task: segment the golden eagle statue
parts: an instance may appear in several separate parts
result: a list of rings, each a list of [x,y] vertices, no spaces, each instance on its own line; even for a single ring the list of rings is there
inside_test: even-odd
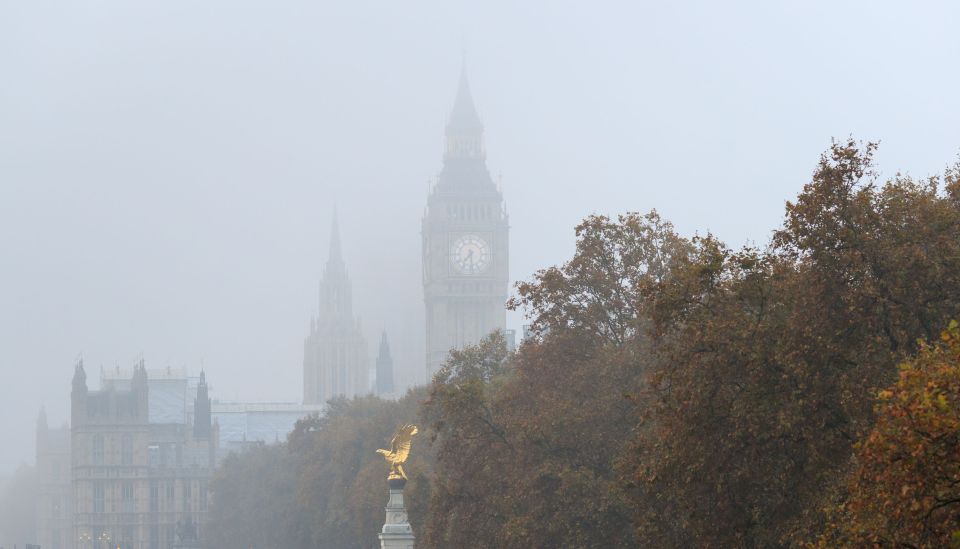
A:
[[[393,436],[390,450],[380,449],[375,451],[384,456],[384,458],[391,466],[391,470],[387,480],[407,479],[404,471],[402,465],[407,459],[409,455],[412,441],[412,437],[418,433],[417,427],[411,424],[407,424],[400,427]]]

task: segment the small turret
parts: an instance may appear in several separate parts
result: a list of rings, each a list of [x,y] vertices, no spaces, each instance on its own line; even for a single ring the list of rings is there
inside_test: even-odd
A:
[[[86,418],[88,393],[85,370],[84,370],[82,357],[76,364],[72,383],[71,402],[71,424],[75,426],[83,424]]]
[[[144,421],[147,421],[149,416],[149,402],[148,375],[145,366],[145,362],[142,357],[135,367],[131,382],[133,405],[133,413]]]
[[[145,362],[141,357],[141,359],[134,368],[134,371],[132,379],[132,386],[135,390],[144,391],[147,389],[147,384],[148,378],[145,366]]]
[[[87,393],[86,376],[82,358],[78,360],[75,366],[75,370],[73,378],[73,393]]]
[[[194,404],[194,439],[199,440],[208,440],[211,436],[211,402],[205,376],[205,372],[201,371],[199,383],[197,389],[197,395]]]
[[[386,332],[387,331],[383,331],[379,348],[379,352],[376,361],[376,390],[377,394],[382,396],[394,394],[393,364]]]

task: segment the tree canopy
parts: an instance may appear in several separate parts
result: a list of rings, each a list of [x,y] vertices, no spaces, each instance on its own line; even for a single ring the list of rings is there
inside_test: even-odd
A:
[[[868,436],[857,446],[854,471],[849,477],[842,500],[832,509],[833,515],[825,534],[819,541],[818,547],[861,547],[866,546],[927,548],[960,547],[960,324],[953,320],[942,335],[940,344],[923,344],[917,357],[900,364],[897,382],[878,392],[876,399],[876,421]]]
[[[796,199],[787,203],[784,221],[767,246],[733,249],[711,234],[683,238],[657,212],[588,217],[575,229],[576,251],[568,262],[536,272],[507,304],[529,315],[533,335],[511,354],[499,334],[452,354],[431,384],[394,403],[372,398],[333,402],[327,416],[302,422],[284,446],[236,458],[225,465],[215,491],[214,525],[221,529],[255,511],[230,483],[261,470],[269,485],[248,489],[277,498],[276,513],[249,520],[250,537],[275,530],[262,546],[354,548],[372,545],[382,520],[384,466],[372,450],[401,422],[421,424],[407,492],[419,547],[782,547],[816,543],[944,545],[958,531],[955,498],[960,383],[955,382],[958,332],[953,324],[942,346],[928,346],[960,311],[960,170],[919,181],[901,174],[881,183],[872,164],[875,145],[848,141],[833,143]],[[840,515],[853,521],[850,530],[836,526]]]

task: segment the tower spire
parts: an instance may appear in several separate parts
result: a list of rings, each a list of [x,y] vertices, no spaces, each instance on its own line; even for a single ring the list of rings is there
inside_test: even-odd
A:
[[[485,157],[483,141],[483,126],[474,103],[467,74],[466,63],[464,59],[461,69],[457,93],[451,113],[446,126],[446,144],[444,161],[465,159],[471,161],[483,161]]]
[[[369,392],[368,374],[369,366],[366,359],[366,348],[359,325],[359,320],[354,318],[352,306],[352,291],[350,279],[342,255],[337,213],[334,209],[331,232],[329,257],[319,285],[319,305],[317,318],[311,321],[311,331],[304,344],[304,402],[309,403],[323,403],[334,396],[343,395],[348,398]]]
[[[334,209],[332,222],[329,255],[320,285],[320,298],[318,323],[325,324],[335,320],[352,318],[352,305],[351,286],[345,263],[343,259],[338,218],[336,209]]]
[[[196,397],[194,403],[194,427],[193,431],[195,440],[205,440],[210,438],[212,425],[211,422],[211,401],[209,397],[209,391],[205,376],[205,372],[202,368],[200,375]]]
[[[332,220],[328,266],[334,263],[343,264],[342,251],[337,211],[336,206],[333,207]]]
[[[479,134],[483,132],[483,126],[474,103],[469,83],[465,54],[462,61],[457,93],[447,126],[447,135],[464,134],[472,133]]]
[[[393,395],[394,391],[393,366],[386,330],[383,330],[379,346],[379,350],[376,362],[376,382],[377,394],[384,396]]]

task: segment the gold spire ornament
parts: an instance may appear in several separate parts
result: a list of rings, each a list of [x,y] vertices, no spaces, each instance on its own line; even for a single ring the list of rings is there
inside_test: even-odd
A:
[[[391,440],[391,450],[380,449],[376,450],[390,464],[391,468],[388,480],[406,480],[407,478],[401,465],[408,459],[412,442],[412,437],[418,433],[417,426],[410,424],[405,424],[398,429]]]

